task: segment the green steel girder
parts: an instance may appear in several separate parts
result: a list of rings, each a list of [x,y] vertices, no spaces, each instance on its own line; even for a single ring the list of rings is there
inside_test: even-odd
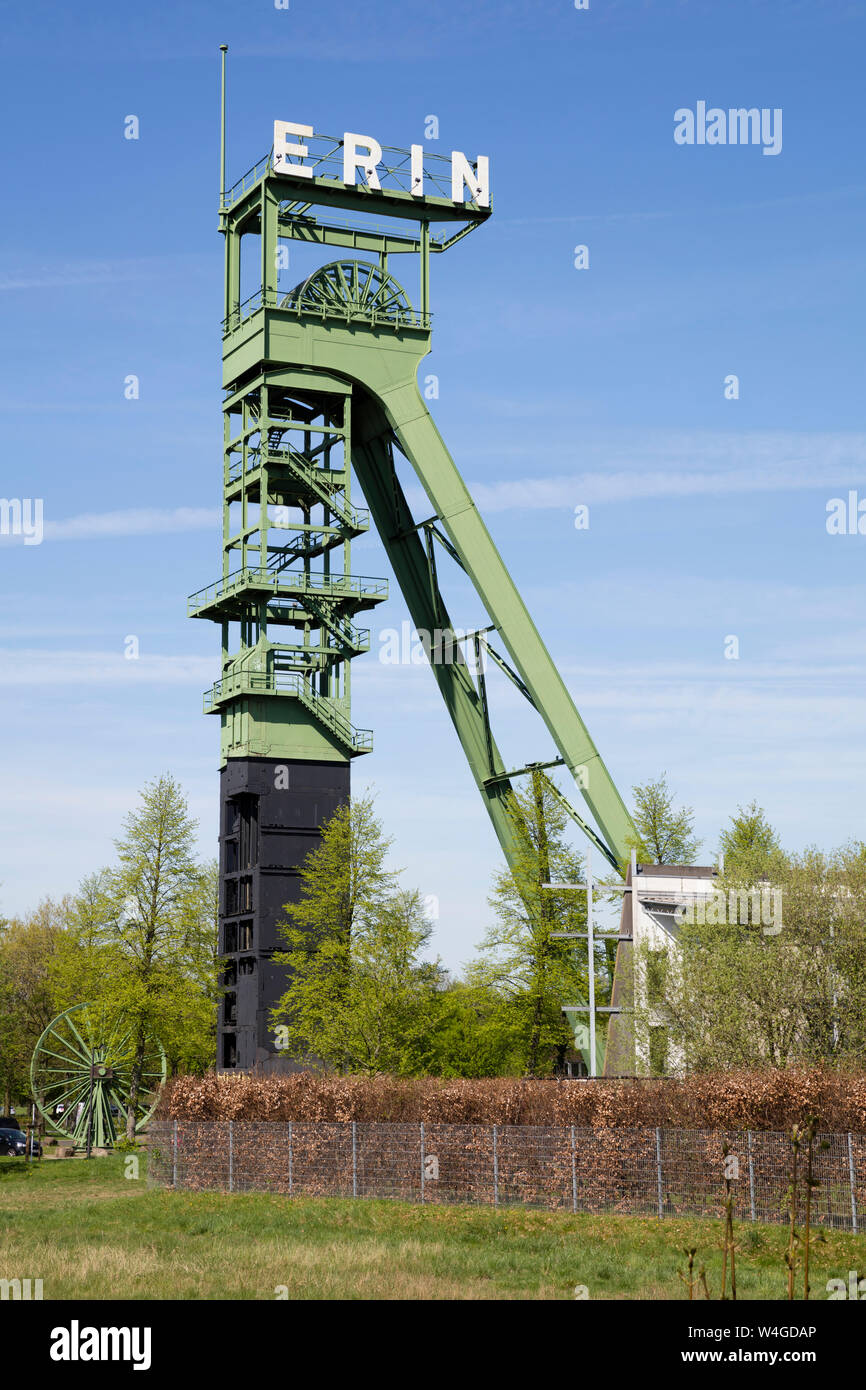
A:
[[[555,762],[578,771],[578,782],[603,832],[600,836],[559,793],[559,798],[584,832],[614,867],[626,857],[633,832],[630,818],[568,695],[560,704],[574,712],[570,727],[560,730],[544,707],[561,679],[536,633],[545,661],[537,659],[537,674],[521,653],[511,625],[503,614],[523,607],[504,566],[498,576],[491,564],[485,577],[478,566],[466,564],[466,551],[456,542],[458,532],[443,518],[463,565],[492,617],[498,610],[501,619],[495,625],[520,672],[517,685],[540,712],[562,755]],[[391,448],[405,437],[395,432],[381,404],[368,397],[355,410],[353,459],[360,482],[416,628],[430,632],[452,628],[427,549],[412,518],[393,466]],[[483,667],[478,665],[477,689],[463,661],[431,666],[507,860],[514,864],[519,860],[510,778],[520,773],[507,773],[493,738],[488,711]],[[590,779],[594,779],[594,797],[587,795]],[[415,468],[427,488],[422,467]],[[524,639],[528,613],[522,626]]]
[[[430,350],[430,260],[485,223],[491,211],[433,195],[418,199],[401,190],[348,187],[329,173],[340,146],[324,137],[324,152],[312,178],[275,172],[269,155],[221,197],[220,226],[225,236],[223,343],[224,425],[223,578],[190,599],[190,615],[212,619],[222,626],[222,678],[205,697],[205,710],[222,715],[223,755],[344,761],[370,750],[373,735],[350,724],[350,660],[369,646],[369,634],[352,623],[355,613],[380,601],[386,591],[350,575],[350,542],[374,521],[418,632],[446,634],[444,648],[430,650],[430,665],[506,860],[514,870],[524,862],[529,833],[514,798],[513,780],[524,775],[543,776],[577,825],[612,865],[623,867],[636,834],[628,812],[427,410],[417,384],[420,365]],[[508,769],[494,737],[482,650],[510,680],[540,717],[557,751],[554,758]],[[448,645],[453,626],[439,585],[437,546],[465,572],[488,615],[490,625]],[[332,261],[286,295],[278,286],[277,251],[281,238],[373,255],[375,262]],[[389,254],[418,254],[421,287],[418,312],[388,272]],[[395,469],[395,449],[405,457],[425,491],[433,514],[414,521]],[[241,240],[246,234],[260,237],[260,283],[257,292],[241,304]],[[569,769],[595,823],[579,814],[543,769]],[[406,230],[340,223],[333,211],[402,219]],[[351,507],[351,464],[360,481],[370,513]],[[271,642],[270,627],[296,629],[298,642]],[[343,545],[343,575],[330,575],[331,550]],[[288,526],[269,515],[269,508],[285,505],[295,514]],[[240,647],[230,652],[230,628],[240,628]],[[312,214],[314,206],[330,210],[331,221]],[[463,649],[476,651],[474,674]],[[391,173],[406,172],[403,156]],[[435,222],[451,224],[433,236]]]
[[[377,401],[368,395],[361,395],[354,411],[353,460],[360,483],[417,631],[454,631],[443,597],[431,575],[426,548],[420,538],[394,468],[391,429]],[[473,776],[507,860],[516,865],[521,837],[511,785],[504,775],[488,780],[491,760],[495,771],[503,775],[505,766],[491,733],[482,699],[461,653],[456,661],[431,662],[431,668],[467,759]]]
[[[241,532],[224,536],[226,551],[256,552],[255,524],[246,511],[258,499],[292,499],[305,513],[299,538],[260,538],[258,573],[274,580],[300,574],[295,568],[331,548],[313,544],[317,526],[343,530],[348,570],[348,540],[360,530],[348,496],[348,464],[353,464],[417,630],[450,632],[452,625],[439,587],[435,551],[437,544],[464,570],[488,614],[501,653],[484,639],[485,651],[537,711],[557,749],[555,762],[507,772],[492,732],[486,677],[479,662],[474,678],[461,651],[453,661],[431,659],[433,673],[506,856],[515,865],[525,842],[513,798],[510,778],[543,766],[560,765],[571,771],[594,825],[562,798],[575,822],[613,865],[624,862],[635,833],[628,812],[427,410],[417,384],[419,367],[430,349],[429,264],[431,254],[448,248],[486,220],[490,211],[426,197],[420,205],[405,193],[345,187],[336,179],[275,174],[266,158],[227,195],[221,221],[226,235],[224,378],[227,411],[242,411],[241,429],[227,427],[226,503],[243,500]],[[322,632],[318,643],[305,636],[304,660],[310,660],[335,637],[345,660],[346,688],[339,718],[348,718],[348,659],[361,647],[345,614],[313,597],[307,606],[299,593],[289,608],[278,612],[279,585],[256,600],[225,571],[222,583],[235,588],[195,605],[196,614],[225,620],[241,614],[247,645],[272,622],[302,625],[309,614]],[[379,262],[374,276],[369,262],[332,261],[286,296],[277,286],[276,249],[281,237],[375,253]],[[329,393],[346,400],[343,470],[330,471],[328,437],[310,443],[309,412],[320,411],[317,432],[331,430],[323,404]],[[333,224],[310,213],[312,207],[412,218],[418,234]],[[401,286],[388,275],[387,256],[392,250],[419,254],[422,305],[416,314]],[[261,283],[257,294],[240,304],[240,238],[253,231],[261,235]],[[393,466],[395,448],[408,460],[428,497],[433,515],[415,523]],[[288,419],[272,420],[266,403],[273,389],[301,398]],[[441,220],[460,224],[434,239],[430,223]],[[313,522],[308,509],[317,504],[325,508],[323,523]],[[246,679],[229,661],[223,678]]]
[[[263,307],[233,337],[238,346],[227,346],[227,359],[242,367],[248,353],[260,350],[262,340],[279,360],[316,362],[326,373],[356,384],[351,453],[368,503],[383,539],[382,523],[370,495],[363,448],[393,441],[412,465],[432,505],[435,523],[473,584],[508,655],[508,661],[545,724],[564,763],[572,773],[593,817],[611,863],[624,861],[635,832],[628,813],[555,664],[542,641],[450,455],[433,422],[417,385],[418,367],[429,349],[429,334],[412,330],[381,332],[310,314],[285,313],[278,307]],[[489,776],[486,740],[477,749],[463,743],[477,780]],[[399,514],[392,535],[416,534],[416,523],[408,512]],[[425,614],[425,625],[436,627],[434,610]],[[429,563],[420,541],[425,573],[429,584]]]
[[[349,188],[339,178],[324,176],[303,177],[291,174],[291,165],[275,175],[270,152],[226,191],[220,213],[220,231],[234,231],[261,216],[262,190],[267,190],[281,203],[292,197],[298,204],[332,207],[373,216],[395,217],[415,221],[422,217],[435,222],[481,223],[489,218],[492,209],[479,207],[472,201],[456,205],[450,198],[431,194],[419,198],[400,188],[371,189],[361,183]],[[342,143],[333,137],[335,151]]]
[[[379,398],[402,451],[414,467],[445,531],[492,620],[517,672],[567,766],[572,772],[597,824],[612,862],[624,861],[635,832],[631,818],[573,702],[558,669],[544,645],[458,471],[444,445],[414,381],[393,386]]]

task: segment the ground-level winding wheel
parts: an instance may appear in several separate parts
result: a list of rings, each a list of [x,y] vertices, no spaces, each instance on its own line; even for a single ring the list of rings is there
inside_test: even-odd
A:
[[[72,1140],[78,1148],[109,1147],[125,1132],[130,1107],[134,1064],[136,1056],[136,1025],[128,1016],[94,1003],[81,1003],[58,1015],[45,1029],[36,1046],[31,1064],[31,1082],[33,1099],[50,1130]],[[140,1130],[153,1113],[166,1073],[166,1055],[160,1043],[149,1031],[145,1037],[140,1079],[135,1105],[136,1130]]]

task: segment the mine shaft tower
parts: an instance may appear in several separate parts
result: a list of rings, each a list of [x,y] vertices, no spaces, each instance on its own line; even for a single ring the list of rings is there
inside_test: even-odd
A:
[[[189,599],[189,614],[221,625],[221,677],[204,698],[205,712],[219,715],[221,727],[220,950],[227,962],[218,1028],[218,1068],[288,1069],[293,1065],[276,1047],[268,1012],[285,988],[284,970],[273,963],[284,905],[299,897],[298,867],[318,841],[321,826],[350,796],[350,762],[372,750],[372,734],[351,723],[351,661],[369,649],[370,633],[356,622],[387,597],[387,580],[352,574],[351,542],[374,524],[418,632],[446,634],[445,651],[431,654],[431,668],[506,858],[514,866],[525,834],[515,810],[512,780],[535,769],[561,766],[574,776],[594,824],[565,802],[570,814],[611,865],[623,864],[634,832],[628,813],[433,422],[417,384],[418,368],[431,347],[430,262],[487,222],[491,211],[483,164],[385,148],[347,167],[348,140],[304,133],[276,147],[231,187],[226,189],[224,123],[219,227],[225,238],[223,346],[224,428],[222,569],[220,578]],[[557,750],[540,762],[508,770],[493,738],[484,657],[507,674],[541,718]],[[441,556],[465,570],[489,617],[489,625],[458,642],[440,590],[437,567]],[[337,255],[288,292],[278,286],[281,242],[336,249]],[[414,519],[394,467],[398,452],[411,464],[429,499],[430,515]],[[417,258],[420,298],[416,308],[390,269],[396,257]],[[242,297],[243,239],[258,238],[253,293]],[[353,467],[369,511],[355,507],[350,491]]]

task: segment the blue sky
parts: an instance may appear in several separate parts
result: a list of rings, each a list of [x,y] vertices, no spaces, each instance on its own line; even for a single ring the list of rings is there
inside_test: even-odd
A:
[[[709,860],[721,825],[738,804],[758,798],[791,847],[863,836],[866,536],[827,535],[827,500],[866,488],[863,339],[866,206],[862,80],[866,4],[600,0],[577,12],[570,0],[432,5],[414,0],[292,0],[288,11],[267,3],[1,4],[5,191],[1,236],[3,497],[44,498],[44,543],[0,542],[0,688],[6,821],[0,865],[0,911],[19,912],[107,861],[119,823],[144,781],[168,768],[185,784],[207,854],[216,837],[218,727],[201,715],[201,693],[217,676],[217,630],[185,619],[185,597],[219,573],[221,241],[216,231],[219,43],[229,43],[229,181],[269,149],[274,118],[307,122],[323,133],[362,131],[400,148],[422,139],[428,114],[441,122],[435,152],[491,156],[494,214],[489,223],[433,265],[435,417],[621,791],[664,770],[681,799],[693,804]],[[428,670],[379,663],[377,633],[407,617],[394,583],[390,602],[372,616],[373,650],[354,664],[353,722],[375,730],[376,752],[355,764],[355,787],[373,785],[407,880],[440,900],[435,944],[449,966],[467,959],[483,931],[497,846]],[[756,146],[677,146],[673,112],[704,100],[711,106],[783,109],[783,151],[769,158]],[[496,688],[497,730],[514,758],[552,756],[550,741],[507,688]],[[454,621],[468,627],[482,615],[459,577],[447,588]],[[356,545],[356,571],[387,576],[387,560],[374,536]],[[140,400],[123,399],[126,375],[140,377]],[[589,530],[574,530],[576,505],[590,506]],[[140,118],[140,140],[122,138],[128,114]],[[575,245],[589,246],[589,269],[573,268]],[[139,637],[140,660],[123,658],[128,635]],[[739,376],[740,399],[725,400],[724,380]],[[724,659],[728,636],[739,637],[739,660]]]

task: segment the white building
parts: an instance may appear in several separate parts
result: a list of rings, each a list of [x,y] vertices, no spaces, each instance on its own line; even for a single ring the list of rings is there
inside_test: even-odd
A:
[[[630,867],[625,885],[633,890],[624,893],[612,1001],[613,1011],[609,1025],[604,1072],[607,1076],[676,1074],[682,1062],[671,1042],[664,1011],[654,1008],[653,952],[659,952],[658,961],[677,941],[677,911],[704,902],[718,892],[719,870],[714,866],[660,865],[637,865],[635,878]]]

